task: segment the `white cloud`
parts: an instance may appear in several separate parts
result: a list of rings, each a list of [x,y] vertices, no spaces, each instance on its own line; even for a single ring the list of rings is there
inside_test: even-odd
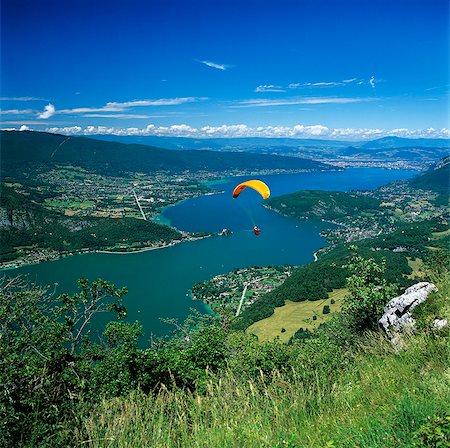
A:
[[[370,86],[374,89],[375,87],[375,77],[373,76],[372,75],[369,81]]]
[[[185,124],[179,124],[168,126],[158,126],[151,124],[141,128],[132,127],[122,128],[102,126],[88,126],[83,129],[79,126],[67,127],[50,127],[45,130],[49,132],[70,135],[94,135],[98,134],[124,136],[161,136],[202,138],[215,137],[223,138],[252,137],[275,138],[279,137],[288,138],[319,138],[339,140],[366,140],[393,135],[401,137],[416,138],[422,137],[429,138],[450,138],[450,132],[447,128],[438,129],[430,128],[423,130],[412,130],[405,128],[391,129],[365,128],[330,128],[322,124],[308,125],[298,124],[294,126],[263,126],[253,127],[243,124],[195,127]]]
[[[162,118],[166,116],[145,115],[131,114],[116,114],[112,113],[114,114],[84,114],[83,117],[90,118],[106,118],[127,119],[141,119],[158,118]]]
[[[31,97],[27,96],[29,97],[0,97],[0,100],[5,101],[49,101],[48,99],[35,97]]]
[[[271,85],[258,85],[260,86],[256,87],[255,92],[259,93],[260,92],[285,92],[285,91],[281,86]]]
[[[366,80],[357,78],[352,78],[346,79],[339,81],[329,81],[311,82],[295,83],[291,83],[286,87],[289,89],[314,88],[319,87],[317,88],[332,87],[344,86],[355,85],[365,85],[369,84],[374,88],[373,84],[375,79],[373,75],[370,80]]]
[[[19,130],[20,131],[27,131],[31,129],[27,126],[25,125],[22,125]]]
[[[254,99],[241,101],[237,104],[229,107],[259,107],[282,106],[305,104],[341,104],[365,102],[376,100],[373,98],[368,98],[324,97],[315,97],[313,98],[302,98],[280,99]]]
[[[38,117],[40,119],[47,119],[54,115],[56,111],[56,110],[53,104],[50,103],[44,107],[44,111],[39,114]]]
[[[224,71],[231,67],[228,65],[216,63],[211,61],[203,60],[197,60],[197,62],[201,63],[209,67]]]
[[[29,114],[33,113],[33,110],[29,109],[20,110],[16,109],[12,109],[10,110],[1,110],[0,113],[1,115],[18,114],[16,115],[25,114]]]
[[[129,109],[135,107],[169,106],[179,105],[189,103],[207,100],[209,98],[203,97],[178,97],[174,98],[165,98],[150,100],[136,100],[125,102],[108,102],[105,106],[99,107],[83,107],[68,109],[61,109],[56,112],[60,114],[82,114],[108,112],[125,112]]]

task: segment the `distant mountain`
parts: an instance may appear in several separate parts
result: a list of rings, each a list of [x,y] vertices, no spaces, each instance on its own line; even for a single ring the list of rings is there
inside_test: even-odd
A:
[[[450,148],[450,139],[431,139],[425,138],[413,139],[390,136],[368,141],[349,141],[314,139],[249,137],[243,138],[199,138],[177,137],[151,136],[126,136],[104,135],[92,135],[91,138],[107,141],[113,141],[131,144],[142,144],[156,146],[171,149],[178,149],[182,150],[191,149],[232,150],[251,150],[269,148],[302,148],[331,149],[352,147],[368,149],[381,149],[411,147],[443,147]]]
[[[415,147],[440,148],[444,147],[449,148],[450,146],[450,139],[422,138],[413,139],[396,137],[397,136],[388,136],[361,144],[359,148],[376,149],[401,148],[406,147]]]
[[[387,161],[391,162],[400,161],[412,163],[418,168],[428,166],[448,153],[450,145],[450,139],[410,139],[391,136],[369,141],[345,141],[314,139],[277,138],[197,138],[142,136],[125,136],[97,135],[92,138],[107,141],[119,141],[123,143],[137,143],[157,146],[175,150],[205,150],[235,152],[243,152],[300,157],[318,161],[343,161],[348,162]]]
[[[37,164],[70,164],[80,166],[87,169],[105,173],[142,172],[149,173],[161,170],[173,172],[182,172],[188,170],[193,172],[200,171],[222,172],[232,170],[250,170],[254,171],[271,169],[288,170],[327,170],[332,169],[329,165],[297,157],[289,157],[274,155],[255,154],[243,152],[222,152],[202,150],[169,150],[150,146],[109,142],[82,137],[69,136],[29,131],[1,131],[1,166],[3,174],[7,174],[8,170],[26,166],[32,167]]]
[[[450,195],[450,155],[442,159],[438,162],[430,169],[423,174],[416,177],[409,182],[414,187],[427,190],[431,190],[446,196]]]
[[[150,136],[127,136],[105,135],[93,135],[89,137],[100,140],[120,142],[130,144],[141,144],[161,147],[169,149],[174,149],[187,150],[192,149],[227,150],[242,150],[270,148],[274,147],[293,148],[303,147],[310,148],[342,148],[355,143],[348,141],[344,141],[313,139],[277,138],[248,137],[240,138],[200,138],[178,137]]]

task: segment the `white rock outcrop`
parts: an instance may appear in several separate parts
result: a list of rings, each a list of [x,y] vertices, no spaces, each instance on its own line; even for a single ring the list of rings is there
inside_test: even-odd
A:
[[[433,329],[436,330],[440,330],[448,326],[448,320],[446,319],[435,319],[433,322]]]
[[[416,306],[425,301],[430,293],[437,290],[436,286],[432,283],[426,282],[420,282],[406,289],[404,294],[394,298],[385,306],[383,315],[379,322],[380,325],[391,339],[391,342],[396,346],[399,341],[398,333],[412,332],[416,321],[412,317],[411,312]]]

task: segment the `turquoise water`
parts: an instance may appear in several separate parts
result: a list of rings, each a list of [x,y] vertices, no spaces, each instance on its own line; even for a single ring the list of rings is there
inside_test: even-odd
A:
[[[195,283],[235,268],[256,265],[288,264],[299,265],[313,261],[313,252],[327,244],[319,234],[327,224],[320,221],[310,220],[297,220],[281,216],[261,206],[261,198],[252,190],[246,189],[236,201],[231,198],[231,190],[244,178],[234,178],[211,187],[225,193],[201,197],[183,202],[164,211],[162,219],[183,230],[192,231],[218,231],[228,227],[234,234],[228,237],[214,237],[180,244],[164,249],[128,254],[90,254],[71,256],[58,260],[7,271],[6,275],[26,274],[30,280],[41,285],[47,285],[58,293],[76,291],[76,279],[83,277],[91,279],[102,278],[129,289],[124,301],[128,311],[130,321],[138,320],[144,325],[145,335],[142,342],[143,347],[152,335],[158,336],[171,332],[171,327],[159,320],[163,317],[175,317],[182,320],[189,314],[191,307],[203,312],[207,310],[201,303],[190,300],[189,289]],[[302,189],[314,189],[347,191],[353,189],[371,189],[393,180],[409,178],[417,173],[409,171],[358,168],[341,172],[262,176],[258,177],[268,183],[274,196]],[[251,229],[255,223],[261,228],[262,234],[256,238]]]

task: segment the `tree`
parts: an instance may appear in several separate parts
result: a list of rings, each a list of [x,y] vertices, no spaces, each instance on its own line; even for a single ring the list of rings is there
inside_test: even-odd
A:
[[[330,309],[329,305],[325,305],[323,308],[323,314],[328,314],[330,313]]]
[[[0,280],[0,446],[45,446],[45,440],[52,436],[51,446],[66,445],[70,443],[59,438],[58,429],[63,422],[74,422],[85,390],[91,386],[89,381],[95,363],[90,355],[83,354],[82,343],[88,341],[89,325],[96,313],[112,311],[120,318],[127,314],[120,301],[126,289],[117,289],[111,284],[103,280],[98,280],[91,283],[84,279],[79,281],[79,292],[71,296],[64,294],[56,299],[44,289],[28,284],[19,277]],[[131,336],[120,327],[121,337],[111,326],[107,335],[112,344]]]
[[[352,274],[347,281],[347,286],[351,294],[344,298],[344,305],[343,310],[347,323],[352,331],[359,333],[369,330],[374,330],[378,328],[378,321],[383,312],[383,308],[390,299],[395,296],[397,289],[395,285],[389,285],[384,278],[385,268],[385,263],[383,262],[379,265],[372,259],[365,259],[357,255],[352,258],[351,262],[348,266]]]

